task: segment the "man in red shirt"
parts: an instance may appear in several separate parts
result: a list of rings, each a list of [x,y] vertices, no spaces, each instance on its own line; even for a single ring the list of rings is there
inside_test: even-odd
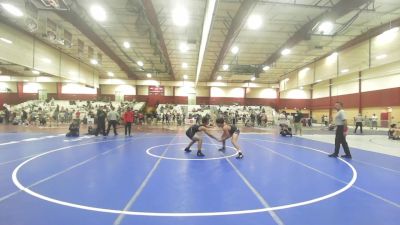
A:
[[[134,114],[130,107],[128,107],[126,112],[124,113],[123,117],[125,125],[125,135],[127,135],[131,136],[131,124],[133,123],[134,119]]]

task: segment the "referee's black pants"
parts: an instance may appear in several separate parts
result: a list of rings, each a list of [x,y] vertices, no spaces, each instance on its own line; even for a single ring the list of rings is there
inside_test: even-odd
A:
[[[340,144],[343,146],[344,151],[346,155],[351,156],[351,155],[346,138],[344,135],[344,125],[337,125],[336,129],[335,144],[335,150],[334,154],[337,155],[339,154]]]

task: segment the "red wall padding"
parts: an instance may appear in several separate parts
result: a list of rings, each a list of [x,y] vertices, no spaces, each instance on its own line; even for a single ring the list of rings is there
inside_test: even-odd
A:
[[[396,106],[400,106],[400,88],[390,88],[392,89],[387,89],[375,91],[365,92],[361,93],[361,103],[363,107],[383,107]]]
[[[244,105],[267,105],[281,109],[287,108],[290,109],[298,108],[317,109],[324,109],[331,108],[336,101],[343,101],[345,108],[356,108],[360,107],[360,102],[362,108],[369,107],[377,107],[400,106],[400,88],[391,88],[393,89],[388,89],[366,92],[361,93],[361,102],[359,93],[339,96],[333,96],[331,106],[329,97],[314,99],[272,99],[250,98],[235,98],[213,97],[197,97],[196,100],[198,105],[218,105],[222,104],[227,105],[237,104]],[[127,95],[124,100],[133,101],[147,102],[149,106],[155,106],[157,103],[162,104],[188,104],[188,98],[184,96],[163,96]],[[38,99],[37,94],[17,93],[0,93],[0,108],[5,103],[12,105],[18,104],[30,100],[34,100]],[[98,99],[98,95],[94,94],[53,94],[48,94],[48,98],[53,98],[57,100],[94,100]],[[103,95],[105,94],[99,96],[100,98],[114,100],[116,96],[112,95]]]
[[[345,108],[356,108],[360,107],[359,98],[360,97],[358,93],[356,93],[354,94],[343,95],[337,96],[332,96],[332,106],[336,101],[342,102]]]
[[[325,109],[331,107],[330,104],[330,98],[328,97],[323,98],[313,99],[312,102],[311,108],[314,109]]]

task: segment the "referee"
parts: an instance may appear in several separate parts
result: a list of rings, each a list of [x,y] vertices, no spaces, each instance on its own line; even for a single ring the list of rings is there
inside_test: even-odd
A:
[[[347,158],[352,158],[346,139],[345,133],[348,131],[347,124],[345,113],[343,109],[343,103],[341,102],[336,102],[335,104],[335,108],[337,111],[335,118],[336,129],[335,144],[335,152],[329,155],[329,157],[338,157],[340,146],[340,144],[342,144],[345,154],[340,157]]]

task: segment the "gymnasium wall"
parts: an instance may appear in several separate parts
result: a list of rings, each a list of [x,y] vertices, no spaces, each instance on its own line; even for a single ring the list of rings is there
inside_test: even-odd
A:
[[[324,115],[329,116],[329,110],[324,110],[326,109],[322,110],[317,109],[312,111],[312,115],[313,119],[317,121],[317,123],[321,123],[322,121],[322,116]]]
[[[237,87],[233,88],[223,87],[211,87],[210,92],[210,97],[213,98],[219,98],[223,97],[228,98],[244,98],[245,94],[245,89],[243,88]]]
[[[0,82],[0,93],[4,93],[8,91],[13,93],[17,93],[17,83],[15,82]]]
[[[276,89],[268,88],[246,88],[246,98],[257,98],[276,99],[277,97],[277,91]]]
[[[280,98],[283,99],[310,99],[311,95],[309,94],[311,93],[310,90],[294,89],[289,89],[291,90],[287,90],[280,92]]]
[[[332,79],[332,97],[321,97],[329,94],[329,82],[321,82],[314,85],[312,91],[305,89],[292,89],[279,92],[280,98],[276,98],[277,93],[275,89],[267,88],[219,87],[208,87],[200,86],[195,89],[186,87],[165,87],[165,96],[148,96],[148,86],[134,85],[127,84],[121,85],[101,85],[100,90],[79,85],[72,83],[43,83],[35,84],[32,82],[0,82],[0,87],[9,87],[12,93],[0,93],[0,103],[6,102],[10,104],[15,104],[29,100],[37,99],[37,90],[43,89],[47,90],[49,98],[62,99],[66,100],[71,99],[94,100],[100,97],[105,97],[111,100],[115,100],[115,91],[125,92],[125,100],[148,101],[150,106],[159,103],[188,104],[187,94],[195,92],[197,104],[231,104],[254,105],[269,105],[275,107],[279,110],[284,110],[288,111],[295,108],[299,108],[313,111],[313,117],[319,121],[322,114],[328,114],[330,109],[337,100],[343,102],[349,118],[355,117],[360,107],[364,115],[370,115],[374,112],[378,114],[382,111],[387,111],[388,107],[392,107],[392,115],[400,121],[400,84],[397,83],[400,79],[400,75],[391,73],[384,78],[378,77],[378,71],[387,71],[381,68],[376,68],[374,73],[370,71],[362,72],[362,88],[369,90],[358,94],[358,74],[353,74],[348,76]],[[388,70],[395,67],[390,64]],[[18,89],[23,90],[23,93],[18,93]],[[382,86],[387,88],[382,90]],[[233,96],[243,96],[241,97],[231,97]]]
[[[2,32],[1,36],[13,41],[10,43],[0,42],[0,59],[45,73],[82,83],[92,86],[97,87],[99,86],[98,79],[99,75],[97,70],[86,62],[86,63],[71,57],[63,53],[58,49],[54,48],[43,42],[38,40],[34,37],[9,26],[3,23],[0,23],[0,29]]]
[[[116,92],[120,92],[124,94],[125,95],[136,95],[136,88],[134,85],[122,84],[120,85],[100,85],[101,93],[102,94],[111,95],[115,95]]]
[[[199,97],[210,97],[210,89],[209,87],[205,87],[200,86],[196,87],[196,96]]]
[[[172,89],[174,88],[175,90],[175,96],[188,96],[190,94],[196,94],[196,88],[192,87],[171,87]]]
[[[312,99],[316,99],[329,97],[330,93],[329,92],[329,81],[323,81],[313,85]]]

